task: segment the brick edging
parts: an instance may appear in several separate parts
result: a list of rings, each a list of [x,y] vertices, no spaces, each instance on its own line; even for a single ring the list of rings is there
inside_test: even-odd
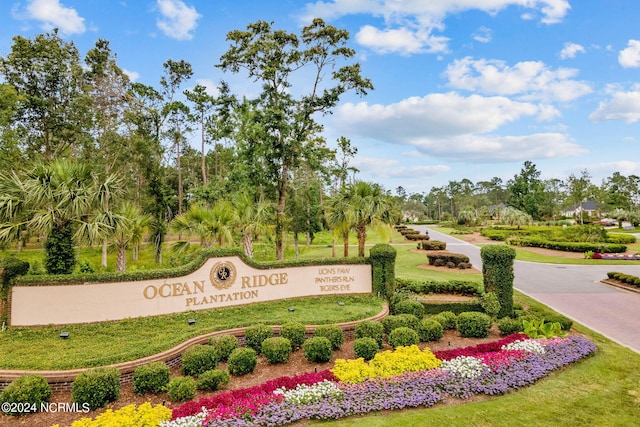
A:
[[[190,346],[207,343],[211,337],[222,335],[233,335],[243,340],[245,328],[236,328],[232,329],[217,331],[192,338],[168,350],[149,356],[131,361],[108,365],[119,370],[121,384],[132,382],[133,373],[137,367],[153,362],[164,362],[168,367],[181,366],[181,354]],[[39,375],[45,378],[51,386],[53,391],[67,391],[71,389],[71,385],[78,374],[96,368],[82,368],[78,369],[57,371],[53,370],[0,370],[0,391],[14,380],[24,375]],[[371,317],[356,321],[346,322],[337,324],[346,332],[352,332],[357,324],[365,320],[381,320],[389,314],[389,307],[385,304],[381,312]],[[310,325],[306,327],[306,334],[312,334],[318,325]],[[280,325],[271,325],[275,333],[279,335]]]
[[[613,286],[626,290],[637,293],[640,293],[640,288],[622,282],[614,279],[604,279],[599,282],[609,285]]]

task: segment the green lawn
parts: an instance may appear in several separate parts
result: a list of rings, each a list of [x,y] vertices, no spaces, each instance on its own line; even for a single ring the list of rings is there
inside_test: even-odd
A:
[[[640,260],[601,260],[593,259],[556,257],[538,254],[517,247],[513,247],[516,249],[516,260],[542,263],[559,264],[595,265],[640,265]]]

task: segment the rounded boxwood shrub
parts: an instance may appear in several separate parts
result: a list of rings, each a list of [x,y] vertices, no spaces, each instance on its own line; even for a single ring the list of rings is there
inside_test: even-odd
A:
[[[196,389],[196,381],[194,378],[187,376],[178,377],[172,378],[168,384],[168,395],[170,399],[174,402],[184,402],[193,399]]]
[[[253,372],[257,364],[257,352],[251,348],[245,348],[238,348],[234,350],[228,358],[227,367],[231,375],[238,376],[244,375]]]
[[[115,401],[119,398],[120,392],[120,372],[114,367],[101,367],[81,372],[73,382],[71,394],[73,401],[82,404],[86,403],[91,410],[97,409],[103,407],[108,403]]]
[[[385,317],[382,321],[384,328],[386,334],[390,334],[394,329],[401,327],[406,327],[416,329],[419,322],[419,320],[416,316],[409,314],[399,314],[397,315],[392,315]]]
[[[219,361],[227,361],[228,358],[232,351],[238,348],[238,340],[236,336],[230,335],[221,335],[210,338],[209,343],[215,350],[216,356]]]
[[[342,329],[339,325],[331,324],[333,325],[321,325],[316,328],[314,332],[314,337],[324,337],[328,338],[331,343],[333,351],[339,349],[344,342],[344,333]]]
[[[197,344],[186,349],[182,354],[182,371],[184,375],[194,376],[196,377],[208,370],[215,369],[219,362],[218,353],[214,346]]]
[[[459,333],[462,337],[481,338],[487,337],[492,323],[490,316],[484,313],[476,312],[464,312],[459,314],[457,320]]]
[[[431,319],[423,319],[419,324],[416,331],[418,335],[421,342],[430,342],[440,340],[443,336],[443,328],[441,324],[435,320]]]
[[[419,319],[422,319],[424,317],[425,311],[424,305],[418,301],[406,299],[406,300],[401,301],[394,306],[394,314],[410,314],[415,316]]]
[[[259,355],[261,351],[262,342],[266,339],[274,336],[274,331],[270,326],[262,324],[247,327],[245,330],[245,345],[250,348],[254,350]]]
[[[382,347],[384,332],[384,327],[382,323],[378,321],[366,320],[359,323],[355,326],[354,334],[356,339],[365,337],[372,338],[378,343],[378,347],[381,348]]]
[[[429,318],[434,320],[441,324],[442,328],[445,330],[455,330],[457,327],[457,318],[456,314],[450,311],[443,311]]]
[[[416,345],[420,342],[418,334],[415,330],[407,327],[400,327],[395,329],[389,334],[388,338],[388,342],[394,349],[400,346],[407,346]]]
[[[133,376],[133,389],[136,394],[142,395],[146,393],[159,393],[165,391],[170,379],[170,369],[164,362],[152,362],[151,363],[140,366],[135,369]]]
[[[304,357],[311,362],[317,362],[321,363],[330,361],[333,354],[332,345],[330,340],[326,337],[316,336],[317,337],[312,337],[306,340],[303,345]]]
[[[515,333],[523,331],[523,324],[522,319],[516,319],[509,317],[503,317],[497,321],[497,326],[502,336],[506,336]]]
[[[282,337],[274,337],[265,339],[262,343],[262,353],[269,362],[273,364],[278,363],[283,363],[289,360],[292,350],[292,346],[289,339]]]
[[[213,391],[219,390],[222,387],[228,385],[230,379],[230,375],[229,371],[225,370],[217,369],[213,369],[215,370],[210,370],[203,373],[199,377],[196,385],[198,390]]]
[[[354,353],[357,358],[362,358],[365,360],[371,360],[377,353],[380,348],[377,341],[373,338],[369,337],[364,337],[355,339],[354,344]]]
[[[52,391],[50,386],[45,378],[39,375],[23,375],[6,386],[0,394],[0,401],[3,403],[16,404],[18,405],[10,405],[9,409],[27,409],[27,412],[2,412],[9,415],[18,415],[27,414],[40,410],[41,404],[49,401]]]
[[[280,336],[289,339],[293,350],[300,348],[303,344],[305,339],[306,331],[306,327],[304,324],[297,322],[288,322],[280,326]]]

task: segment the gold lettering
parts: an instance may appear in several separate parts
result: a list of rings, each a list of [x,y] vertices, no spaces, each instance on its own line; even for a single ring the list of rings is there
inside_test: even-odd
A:
[[[250,282],[250,277],[246,276],[244,276],[240,279],[242,280],[242,284],[241,288],[244,288],[251,287]]]
[[[200,293],[204,293],[204,280],[203,280],[199,282],[198,281],[194,281],[194,289],[193,293],[199,293],[196,291],[200,291]]]
[[[159,287],[158,292],[161,297],[167,297],[171,296],[171,285],[165,283]],[[166,293],[162,290],[166,289],[164,288],[168,289],[168,293],[164,294]]]
[[[155,286],[149,285],[151,286],[147,286],[143,291],[143,294],[145,298],[150,299],[152,299],[156,297],[157,295],[157,290]],[[152,292],[151,295],[149,295],[149,290],[153,291]]]

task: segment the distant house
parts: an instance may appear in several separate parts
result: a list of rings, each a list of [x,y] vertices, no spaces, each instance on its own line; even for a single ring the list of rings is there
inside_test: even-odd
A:
[[[575,204],[570,206],[566,208],[559,213],[563,216],[568,217],[578,216],[582,213],[586,214],[587,217],[591,217],[596,215],[599,211],[599,204],[594,201],[587,201]]]

